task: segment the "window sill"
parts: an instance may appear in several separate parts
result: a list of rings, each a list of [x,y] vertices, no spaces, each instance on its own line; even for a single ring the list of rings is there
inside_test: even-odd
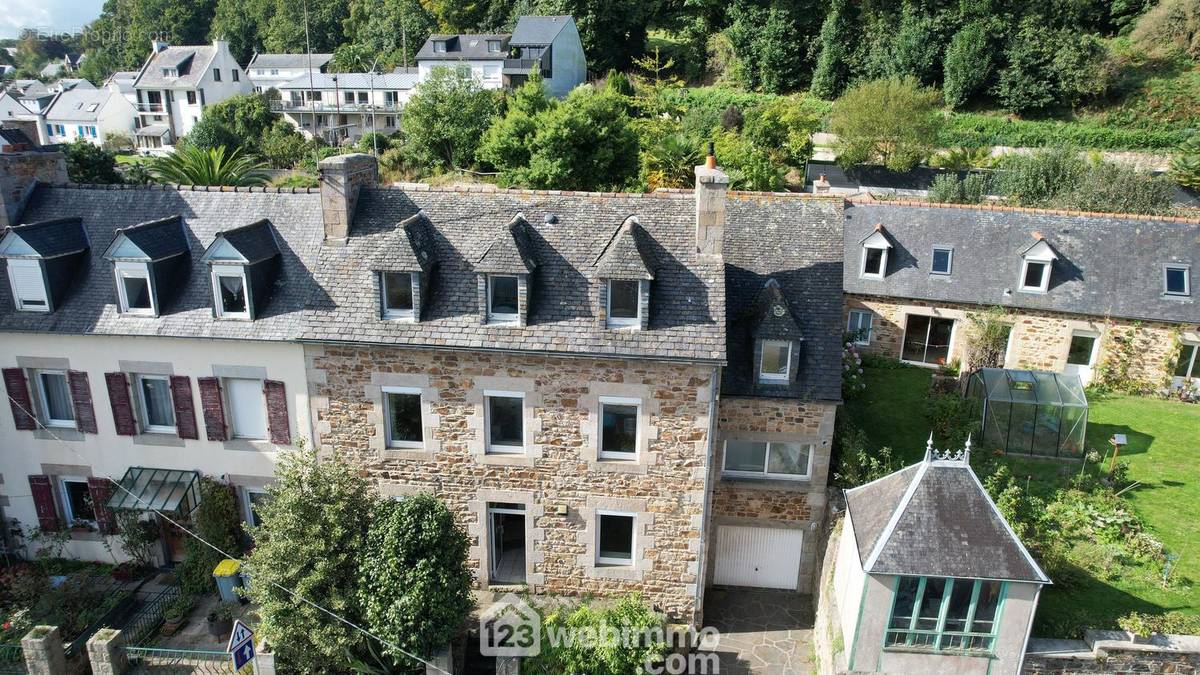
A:
[[[884,646],[883,652],[918,654],[926,656],[933,655],[942,656],[973,657],[993,659],[995,655],[994,651],[972,650],[965,650],[926,648],[907,646]]]
[[[623,459],[609,459],[601,457],[593,461],[588,462],[589,470],[603,472],[645,474],[647,473],[647,465],[643,462],[637,460]]]
[[[1036,295],[1044,295],[1048,293],[1048,289],[1044,290],[1039,288],[1019,288],[1016,292],[1021,293]]]

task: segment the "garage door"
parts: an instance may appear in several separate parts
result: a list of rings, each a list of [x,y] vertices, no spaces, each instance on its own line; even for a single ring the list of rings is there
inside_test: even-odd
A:
[[[803,539],[803,531],[799,529],[789,529],[743,526],[720,525],[717,531],[717,545],[714,583],[720,585],[757,587],[794,590],[798,579]]]

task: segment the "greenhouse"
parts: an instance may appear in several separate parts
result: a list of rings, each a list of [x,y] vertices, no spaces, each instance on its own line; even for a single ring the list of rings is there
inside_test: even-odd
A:
[[[1079,376],[1037,371],[984,368],[972,373],[966,395],[977,402],[981,415],[983,447],[1002,450],[1006,453],[1058,458],[1081,459],[1083,455],[1088,413],[1088,404]]]

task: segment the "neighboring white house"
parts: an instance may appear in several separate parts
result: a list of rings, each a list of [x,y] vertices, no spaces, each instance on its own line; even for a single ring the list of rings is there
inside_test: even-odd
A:
[[[539,68],[551,95],[561,97],[586,80],[587,72],[586,58],[574,20],[569,16],[521,16],[512,34],[446,35],[432,35],[416,55],[421,80],[425,79],[433,69],[441,67],[468,67],[485,88],[515,88],[524,83],[533,69]]]
[[[334,144],[356,139],[373,130],[387,134],[398,131],[401,110],[414,91],[419,75],[411,71],[378,74],[364,73],[350,73],[302,75],[278,87],[281,99],[271,101],[271,109],[283,114],[288,121],[307,137],[319,136]]]
[[[117,91],[106,89],[75,89],[63,92],[56,96],[42,116],[42,122],[39,128],[39,140],[44,145],[72,142],[81,138],[101,147],[108,133],[117,133],[130,136],[134,133],[137,116],[135,107]]]
[[[132,104],[136,105],[138,102],[137,95],[134,85],[139,74],[137,71],[116,71],[104,82],[104,88],[110,89],[118,92],[128,100]]]
[[[273,88],[278,89],[283,85],[309,72],[318,73],[326,72],[328,64],[332,59],[333,54],[255,54],[245,69],[257,93],[263,93]]]
[[[185,136],[200,119],[205,108],[239,94],[251,93],[252,85],[231,53],[227,41],[215,40],[212,45],[172,47],[154,40],[152,53],[143,66],[134,84],[139,120],[137,139],[138,147],[147,151],[170,150],[180,137]]]

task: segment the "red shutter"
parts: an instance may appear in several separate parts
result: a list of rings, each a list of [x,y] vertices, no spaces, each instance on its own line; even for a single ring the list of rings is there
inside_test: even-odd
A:
[[[98,434],[97,421],[95,414],[88,376],[86,372],[70,370],[68,374],[68,381],[74,408],[77,428],[80,432]]]
[[[131,402],[129,385],[127,375],[122,372],[105,373],[106,384],[117,435],[134,436],[137,432],[137,427]]]
[[[21,430],[33,430],[37,428],[36,420],[33,414],[33,409],[24,370],[20,368],[3,368],[3,377],[16,429]]]
[[[219,441],[227,440],[227,430],[220,386],[219,379],[214,377],[203,377],[197,379],[200,391],[201,406],[205,423],[206,433],[208,440]]]
[[[89,477],[87,481],[92,500],[94,512],[99,529],[102,534],[117,534],[117,525],[115,514],[106,505],[114,489],[109,479],[98,477]]]
[[[180,438],[187,439],[198,439],[198,428],[196,422],[193,397],[189,378],[185,376],[170,376],[170,382],[177,433]]]
[[[45,475],[29,475],[29,481],[40,528],[44,531],[56,531],[60,529],[60,524],[50,477]]]
[[[284,382],[271,380],[264,380],[264,391],[267,407],[267,418],[271,442],[278,445],[290,445],[290,427]]]

